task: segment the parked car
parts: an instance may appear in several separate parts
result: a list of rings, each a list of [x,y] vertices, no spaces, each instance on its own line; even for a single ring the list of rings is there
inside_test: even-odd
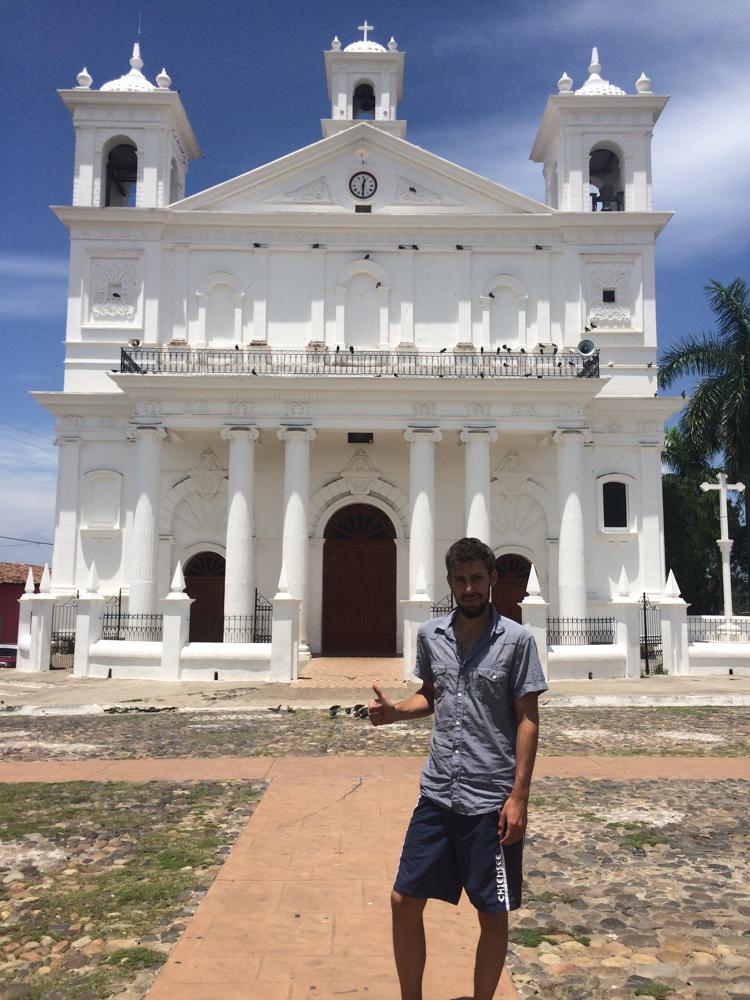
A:
[[[17,652],[17,645],[4,644],[0,646],[0,668],[16,668]]]

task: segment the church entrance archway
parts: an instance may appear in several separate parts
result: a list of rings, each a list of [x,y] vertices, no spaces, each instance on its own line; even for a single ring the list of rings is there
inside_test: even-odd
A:
[[[323,569],[322,654],[329,656],[368,656],[393,657],[396,651],[396,534],[393,524],[385,513],[372,505],[355,503],[341,509],[332,515],[324,531]]]
[[[224,608],[225,559],[215,552],[201,552],[192,557],[186,565],[184,571],[186,586],[186,594],[195,600],[191,606],[189,642],[223,642]]]
[[[522,619],[519,603],[524,599],[531,566],[530,561],[520,555],[513,553],[500,555],[496,561],[497,582],[492,589],[492,602],[498,612],[502,615],[520,623]]]

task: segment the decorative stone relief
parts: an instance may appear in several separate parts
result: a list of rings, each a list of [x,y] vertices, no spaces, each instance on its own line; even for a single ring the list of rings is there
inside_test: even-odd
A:
[[[533,404],[512,404],[511,409],[511,415],[516,416],[536,416],[537,412],[537,407]]]
[[[63,432],[80,431],[83,427],[84,421],[82,416],[74,415],[69,415],[60,418],[58,422],[58,429]]]
[[[245,418],[253,416],[255,411],[255,407],[253,404],[245,402],[234,402],[231,406],[231,416],[237,418]]]
[[[494,477],[500,485],[503,493],[508,496],[518,496],[526,492],[526,484],[529,477],[519,456],[515,451],[510,451],[501,462],[495,472]]]
[[[309,416],[310,410],[309,404],[304,402],[290,402],[286,407],[286,416],[296,418]]]
[[[150,417],[162,415],[162,405],[159,401],[149,400],[141,400],[136,403],[135,410],[136,416]]]
[[[489,408],[490,407],[483,403],[471,403],[468,408],[468,415],[472,418],[488,418],[490,414]]]
[[[342,470],[341,477],[352,494],[356,496],[366,496],[373,488],[379,477],[379,473],[363,450],[358,450],[346,467]]]
[[[558,415],[561,417],[579,419],[584,415],[581,407],[573,404],[561,404],[558,408]]]
[[[93,321],[112,321],[130,323],[135,322],[138,292],[135,261],[95,260],[92,263],[90,307],[90,316]]]
[[[632,319],[632,266],[622,266],[589,264],[587,268],[588,286],[587,294],[588,310],[588,320],[609,327],[617,327],[630,326]],[[612,303],[603,302],[604,289],[614,291],[616,300]]]
[[[226,477],[226,473],[212,449],[208,448],[202,454],[198,465],[188,471],[201,498],[205,501],[212,500],[219,492]]]
[[[426,188],[420,184],[402,177],[397,177],[396,192],[396,202],[400,204],[441,204],[443,200],[439,194]]]
[[[332,204],[333,200],[326,179],[321,177],[305,185],[287,192],[283,195],[285,202]]]
[[[433,403],[422,402],[424,403],[415,403],[412,407],[413,414],[418,417],[431,417],[436,415],[436,405]]]

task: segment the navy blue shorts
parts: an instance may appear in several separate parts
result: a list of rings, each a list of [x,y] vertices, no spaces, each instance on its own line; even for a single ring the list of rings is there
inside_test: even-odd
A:
[[[426,899],[433,897],[457,905],[463,888],[475,908],[482,912],[506,912],[521,907],[523,840],[510,845],[500,845],[498,830],[499,810],[477,815],[463,815],[444,808],[422,795],[414,811],[406,836],[394,889],[402,895]]]

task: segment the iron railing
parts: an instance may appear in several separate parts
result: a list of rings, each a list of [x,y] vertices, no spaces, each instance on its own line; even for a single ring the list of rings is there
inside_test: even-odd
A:
[[[553,617],[547,619],[547,640],[549,645],[610,645],[615,643],[615,617]]]
[[[455,606],[452,593],[449,593],[436,602],[432,605],[431,614],[433,618],[442,617],[451,613]]]
[[[54,605],[52,613],[50,644],[50,669],[69,669],[73,667],[75,645],[76,623],[78,596],[76,595]]]
[[[719,643],[750,643],[750,616],[734,616],[729,618],[721,616],[688,616],[688,641],[692,643],[708,642]]]
[[[109,640],[148,641],[158,642],[162,640],[162,632],[163,618],[162,614],[122,614],[116,609],[105,611],[103,618],[102,638]]]
[[[136,374],[236,374],[254,376],[342,376],[432,378],[599,378],[599,352],[585,356],[575,351],[562,351],[552,347],[532,353],[499,348],[492,352],[408,352],[331,350],[321,351],[262,350],[257,349],[159,348],[130,347],[121,349],[120,372]]]
[[[229,616],[224,616],[223,633],[223,643],[251,643],[254,641],[255,621],[255,615],[231,615]]]
[[[260,643],[270,643],[272,639],[273,604],[256,589],[255,596],[255,607],[253,635],[253,641]]]

